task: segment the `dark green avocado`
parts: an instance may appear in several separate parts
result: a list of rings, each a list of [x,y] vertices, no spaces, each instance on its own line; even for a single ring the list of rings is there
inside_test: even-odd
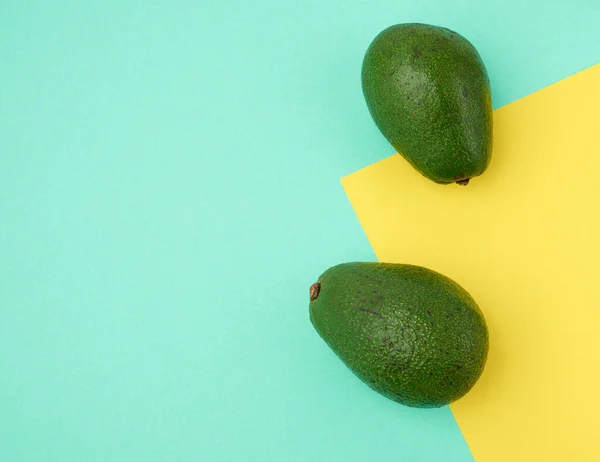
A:
[[[471,389],[483,371],[488,351],[488,332],[484,318],[476,303],[466,291],[452,280],[438,273],[422,267],[401,264],[356,262],[337,265],[327,270],[310,289],[310,320],[321,337],[343,362],[363,381],[374,390],[391,399],[408,406],[427,408],[444,406],[460,398]]]
[[[484,65],[477,51],[469,41],[457,33],[445,28],[423,24],[399,24],[387,28],[376,37],[367,50],[362,67],[362,87],[368,108],[377,126],[390,143],[420,172],[429,179],[442,184],[452,183],[467,184],[470,179],[482,174],[489,164],[492,152],[492,103],[489,79]]]

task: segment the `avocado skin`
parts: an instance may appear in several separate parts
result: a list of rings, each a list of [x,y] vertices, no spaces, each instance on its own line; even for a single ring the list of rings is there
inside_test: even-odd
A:
[[[477,51],[469,41],[457,33],[446,28],[423,24],[398,24],[385,29],[371,43],[364,57],[362,68],[362,88],[369,111],[377,126],[390,143],[422,174],[437,183],[445,184],[467,180],[480,175],[486,170],[491,159],[493,118],[490,84],[485,67]]]
[[[444,406],[460,398],[470,390],[483,372],[488,350],[488,331],[483,315],[472,297],[454,281],[438,273],[419,266],[385,263],[352,262],[334,266],[323,273],[318,280],[318,295],[309,305],[310,320],[318,333],[339,358],[368,386],[390,399],[410,407],[431,408]]]

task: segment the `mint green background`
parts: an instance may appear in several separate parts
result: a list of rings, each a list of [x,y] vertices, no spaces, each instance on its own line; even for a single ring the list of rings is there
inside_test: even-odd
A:
[[[357,381],[320,340],[307,320],[308,286],[326,267],[345,260],[367,260],[375,258],[338,181],[340,177],[393,153],[370,120],[360,91],[359,72],[363,52],[377,32],[392,23],[418,21],[448,26],[466,35],[480,50],[491,77],[496,108],[600,61],[600,8],[595,0],[560,2],[511,0],[502,2],[428,0],[294,1],[29,1],[3,0],[0,4],[0,461],[366,461],[469,461],[470,453],[448,408],[424,411],[406,408],[382,398]]]

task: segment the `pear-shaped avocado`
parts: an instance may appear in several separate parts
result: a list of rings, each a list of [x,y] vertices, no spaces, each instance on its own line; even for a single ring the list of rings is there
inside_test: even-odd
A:
[[[362,88],[370,112],[377,126],[390,143],[421,173],[435,182],[444,184],[451,183],[467,184],[469,179],[482,174],[488,166],[492,151],[492,104],[489,80],[483,63],[477,51],[469,41],[457,33],[445,28],[422,24],[399,24],[387,28],[376,37],[367,50],[362,67]]]
[[[356,262],[337,265],[327,270],[310,289],[310,319],[318,333],[343,362],[362,380],[374,390],[395,401],[414,407],[440,407],[457,400],[470,390],[483,372],[488,350],[488,332],[482,313],[473,299],[464,289],[450,279],[438,273],[422,267],[401,264]]]

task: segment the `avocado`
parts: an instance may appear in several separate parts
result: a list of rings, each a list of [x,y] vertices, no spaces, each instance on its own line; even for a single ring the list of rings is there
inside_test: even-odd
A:
[[[440,407],[459,399],[471,389],[483,371],[488,351],[488,331],[483,315],[473,298],[457,283],[439,273],[422,267],[404,264],[353,262],[336,265],[324,272],[310,288],[309,318],[317,332],[341,360],[363,381],[374,390],[391,399],[408,406],[425,408]]]
[[[398,24],[385,29],[370,44],[364,58],[362,68],[362,88],[369,111],[379,129],[396,150],[400,153],[422,174],[437,183],[446,184],[455,182],[464,185],[472,178],[482,174],[489,164],[492,152],[492,103],[489,79],[480,55],[469,41],[457,33],[446,28],[423,24]]]

